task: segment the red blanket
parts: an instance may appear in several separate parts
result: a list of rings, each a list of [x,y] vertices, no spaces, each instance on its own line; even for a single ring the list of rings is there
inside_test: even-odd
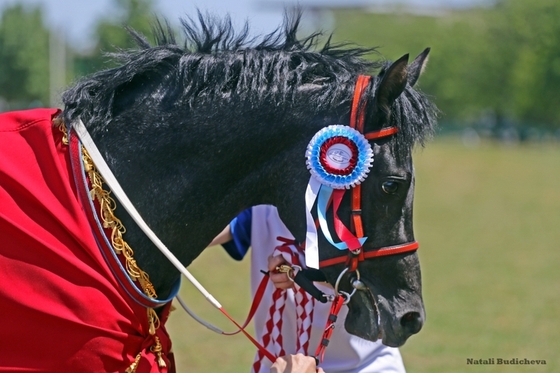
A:
[[[162,325],[156,332],[161,341],[166,368],[158,367],[156,356],[149,350],[155,339],[148,333],[147,309],[133,301],[119,284],[100,252],[84,211],[79,201],[71,172],[68,147],[61,142],[61,132],[51,124],[58,111],[53,109],[38,109],[0,114],[0,372],[124,372],[141,352],[136,373],[174,372],[174,362],[170,354],[171,342],[163,324],[169,313],[170,303],[164,307],[161,317]]]

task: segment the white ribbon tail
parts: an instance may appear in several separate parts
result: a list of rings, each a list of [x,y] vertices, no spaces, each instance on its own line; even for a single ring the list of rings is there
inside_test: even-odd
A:
[[[311,212],[319,191],[322,185],[315,177],[311,176],[310,180],[307,186],[305,195],[306,209],[306,224],[307,228],[305,250],[305,256],[306,266],[309,268],[319,269],[319,258],[318,241],[317,230]]]

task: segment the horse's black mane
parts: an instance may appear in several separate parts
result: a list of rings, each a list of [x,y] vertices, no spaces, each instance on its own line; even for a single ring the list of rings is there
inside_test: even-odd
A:
[[[198,21],[191,18],[182,19],[185,42],[180,46],[173,31],[167,22],[157,22],[154,31],[156,45],[152,46],[143,35],[130,30],[140,49],[136,50],[122,50],[110,55],[121,62],[122,66],[96,73],[83,79],[63,94],[65,120],[69,122],[80,116],[85,120],[99,123],[110,122],[113,113],[111,109],[117,94],[136,82],[163,79],[166,91],[158,91],[162,104],[170,107],[181,104],[192,107],[218,97],[223,100],[241,100],[251,103],[266,99],[268,104],[289,100],[299,91],[308,87],[313,103],[311,110],[321,110],[351,100],[351,92],[357,75],[370,73],[377,68],[383,72],[386,63],[364,59],[365,54],[377,53],[376,48],[362,48],[349,44],[332,44],[330,36],[319,48],[320,31],[299,39],[297,35],[302,13],[286,13],[283,26],[271,33],[260,38],[250,38],[247,22],[240,32],[235,32],[229,16],[220,19],[198,12]],[[395,104],[393,121],[401,130],[399,136],[401,144],[409,147],[418,142],[423,144],[426,137],[430,136],[435,126],[436,109],[426,97],[408,85]]]

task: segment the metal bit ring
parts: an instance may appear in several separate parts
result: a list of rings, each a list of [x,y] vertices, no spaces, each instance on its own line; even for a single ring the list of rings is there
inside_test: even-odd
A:
[[[345,304],[349,302],[351,297],[354,295],[357,290],[354,286],[353,289],[351,293],[349,295],[347,292],[343,292],[338,290],[339,284],[343,276],[349,269],[347,266],[340,274],[337,279],[335,285],[334,292],[335,290],[335,295],[341,294],[345,294],[343,295],[347,296],[346,299]],[[357,279],[359,282],[360,278],[360,273],[358,269],[355,270],[356,273]]]

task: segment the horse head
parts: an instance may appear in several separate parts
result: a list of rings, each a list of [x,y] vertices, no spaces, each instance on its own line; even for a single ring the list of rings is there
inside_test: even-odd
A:
[[[348,332],[372,341],[382,338],[385,345],[400,346],[413,334],[417,333],[423,325],[425,314],[421,292],[421,274],[414,236],[412,220],[414,189],[414,171],[412,159],[412,149],[415,142],[423,143],[424,137],[431,129],[433,118],[433,108],[414,88],[427,61],[429,49],[425,49],[410,65],[407,54],[393,63],[388,62],[383,65],[378,75],[368,79],[359,103],[364,112],[364,134],[372,133],[375,139],[369,140],[373,154],[373,163],[369,173],[361,185],[361,202],[360,211],[353,213],[355,193],[345,193],[336,216],[347,228],[354,225],[353,215],[359,214],[363,235],[368,238],[357,252],[369,259],[362,260],[349,271],[349,260],[342,260],[346,255],[325,239],[325,235],[319,235],[319,252],[322,270],[331,284],[340,283],[340,289],[352,295],[349,302],[349,313],[344,324]],[[292,232],[304,232],[300,222],[298,227],[292,217],[283,216]],[[328,230],[334,231],[334,212],[327,210]],[[289,210],[296,207],[279,206],[281,217],[284,207]],[[395,255],[385,255],[383,250],[392,251]],[[296,238],[303,240],[301,233]],[[347,119],[341,123],[349,124]],[[397,132],[387,131],[392,128]]]
[[[357,77],[379,67],[379,73],[367,80],[358,105],[363,112],[364,133],[395,127],[397,132],[368,141],[374,161],[361,186],[361,217],[366,240],[362,248],[364,254],[384,247],[413,242],[412,215],[414,176],[411,153],[414,144],[423,142],[433,129],[436,109],[414,87],[427,58],[428,49],[409,65],[406,56],[392,63],[380,64],[361,58],[372,49],[350,49],[328,44],[316,52],[317,34],[301,40],[295,38],[299,16],[286,23],[285,29],[266,36],[260,44],[248,45],[247,32],[235,37],[228,18],[222,23],[200,17],[201,26],[197,28],[193,21],[184,22],[187,39],[184,47],[178,46],[168,29],[160,28],[158,46],[152,47],[136,34],[142,50],[121,53],[122,66],[83,79],[63,95],[65,122],[70,123],[81,117],[126,193],[153,230],[185,265],[189,265],[232,218],[244,209],[259,204],[276,205],[282,219],[297,239],[303,242],[306,236],[305,192],[311,176],[304,157],[312,136],[331,124],[349,125]],[[419,262],[415,251],[360,262],[357,266],[363,287],[350,299],[346,330],[370,341],[381,336],[386,345],[398,346],[421,328],[424,319]],[[145,237],[124,210],[117,208],[116,213],[127,227],[126,239],[134,249],[137,262],[150,276],[159,295],[166,296],[179,274]],[[341,223],[350,228],[352,211],[351,193],[343,195],[338,212]],[[319,256],[323,260],[340,256],[340,252],[319,234]],[[333,286],[344,269],[344,263],[321,268]],[[349,292],[356,270],[344,273],[340,288]],[[332,212],[327,212],[326,224],[333,225]]]

